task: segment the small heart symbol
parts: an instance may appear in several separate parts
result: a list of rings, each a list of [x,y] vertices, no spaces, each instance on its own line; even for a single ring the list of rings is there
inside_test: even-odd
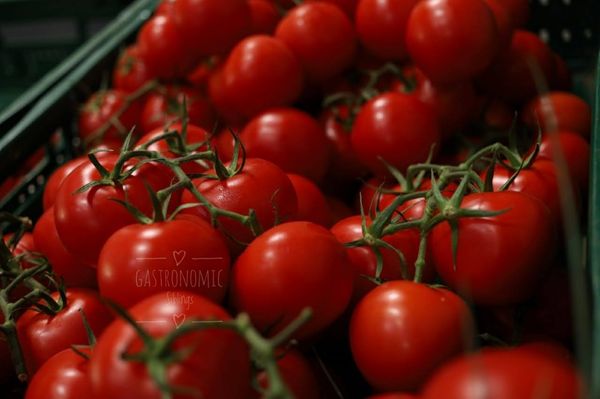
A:
[[[173,321],[175,325],[176,329],[180,327],[184,322],[186,318],[186,315],[182,313],[176,313],[178,314],[173,314]]]
[[[181,250],[177,251],[173,251],[173,257],[175,261],[176,266],[179,266],[183,261],[186,255],[186,251],[184,250]]]

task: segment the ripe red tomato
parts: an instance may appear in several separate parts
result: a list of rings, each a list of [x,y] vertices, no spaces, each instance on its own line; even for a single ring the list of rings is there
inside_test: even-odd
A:
[[[472,337],[472,316],[465,302],[449,290],[429,287],[425,285],[406,281],[391,281],[378,286],[364,297],[355,308],[350,325],[350,341],[353,357],[362,374],[375,389],[383,391],[412,390],[418,389],[435,369],[448,359],[462,352]]]
[[[440,84],[456,83],[471,79],[486,68],[491,62],[499,47],[499,37],[494,15],[487,5],[482,0],[425,0],[416,4],[409,17],[406,33],[406,46],[416,66],[420,68],[433,82]]]
[[[437,225],[428,236],[432,262],[440,276],[449,286],[480,305],[507,305],[517,303],[530,297],[552,258],[555,240],[553,221],[547,208],[540,200],[520,192],[503,191],[505,192],[476,193],[465,196],[461,208],[491,211],[508,210],[498,216],[486,217],[467,217],[458,220],[458,246],[456,254],[456,266],[453,261],[450,226],[445,222]]]
[[[102,90],[93,94],[84,105],[79,114],[79,137],[90,145],[98,144],[102,139],[115,140],[122,140],[136,124],[138,121],[141,110],[141,105],[136,101],[130,104],[127,108],[117,119],[115,123],[110,122],[117,112],[118,112],[127,105],[127,93],[117,90]],[[97,136],[98,130],[110,123],[112,124],[101,137]]]
[[[245,215],[252,209],[256,212],[258,221],[263,229],[267,230],[279,222],[293,219],[297,211],[297,199],[294,188],[286,174],[278,167],[272,163],[258,158],[248,158],[245,162],[243,169],[235,175],[224,180],[205,178],[194,179],[194,183],[199,192],[212,204],[219,208]],[[244,226],[239,222],[226,217],[218,217],[219,230],[228,238],[230,248],[234,253],[239,252],[239,243],[250,243],[254,238],[250,229]],[[210,220],[210,215],[203,206],[197,206],[183,211],[182,213],[196,215],[206,220]],[[190,191],[185,191],[182,196],[182,203],[198,203],[196,198]],[[215,174],[215,170],[209,170],[207,174]]]
[[[80,310],[84,312],[90,326],[97,337],[112,320],[112,315],[101,301],[96,292],[89,290],[72,288],[66,290],[67,303],[60,311],[53,316],[49,316],[34,309],[30,309],[24,312],[17,321],[17,330],[28,372],[34,374],[49,359],[57,353],[69,348],[73,345],[84,345],[89,343]],[[59,293],[50,294],[55,301],[59,301]]]
[[[54,355],[43,364],[28,385],[25,395],[25,399],[70,399],[93,398],[91,386],[87,373],[88,365],[88,360],[70,348],[68,348]],[[91,348],[82,347],[78,349],[89,357],[92,352]]]
[[[122,51],[116,63],[113,71],[112,80],[113,87],[118,90],[128,93],[132,93],[139,89],[146,83],[151,80],[152,77],[144,61],[141,59],[139,46],[131,45]]]
[[[329,205],[324,195],[315,183],[308,179],[302,176],[293,174],[287,174],[294,188],[297,199],[298,209],[295,220],[302,221],[309,221],[327,227],[331,226],[331,213]]]
[[[314,311],[311,318],[293,337],[300,339],[315,335],[333,322],[345,309],[351,297],[353,276],[352,270],[343,245],[324,227],[308,222],[289,222],[274,227],[255,239],[238,258],[233,269],[231,291],[234,304],[239,311],[247,312],[255,326],[269,335],[275,334],[297,317],[304,308],[309,307]]]
[[[188,354],[166,365],[166,383],[172,386],[188,387],[197,391],[201,397],[220,399],[243,398],[249,397],[251,390],[251,382],[249,351],[244,341],[235,332],[223,329],[206,329],[201,331],[188,334],[176,339],[170,353],[189,350]],[[126,399],[137,397],[151,399],[159,399],[163,397],[147,368],[145,363],[123,359],[123,352],[132,354],[142,350],[143,344],[139,336],[131,326],[122,319],[118,319],[111,324],[99,338],[89,365],[89,373],[94,394],[99,398]],[[173,331],[187,321],[222,320],[229,320],[230,316],[218,305],[200,296],[184,291],[173,290],[148,297],[128,310],[131,315],[153,338],[158,339]],[[173,395],[173,399],[185,399],[190,395],[178,393]]]
[[[98,262],[98,281],[100,292],[104,297],[110,298],[125,307],[129,307],[158,292],[177,290],[193,292],[217,303],[221,302],[225,295],[229,280],[230,256],[224,239],[215,229],[202,219],[186,218],[148,224],[133,224],[116,231],[106,242],[101,251]]]
[[[88,159],[87,157],[81,156],[68,161],[53,171],[45,185],[43,196],[43,209],[47,210],[53,206],[58,190],[63,181],[75,168]]]
[[[249,118],[271,107],[289,105],[297,99],[303,89],[303,74],[301,66],[293,52],[279,39],[264,35],[252,35],[239,42],[231,52],[224,64],[221,72],[216,74],[215,78],[211,79],[210,94],[219,111],[227,115],[232,113],[241,117]]]
[[[355,13],[357,6],[359,0],[309,0],[306,2],[314,1],[328,3],[333,4],[340,8],[341,10],[345,12],[348,17],[352,20],[354,20]]]
[[[292,108],[276,108],[263,113],[251,120],[241,132],[240,137],[244,144],[247,156],[265,159],[274,163],[287,172],[301,175],[317,182],[321,180],[326,171],[329,160],[329,145],[325,133],[316,120],[306,113]]]
[[[76,259],[73,255],[69,253],[60,239],[56,228],[54,216],[54,209],[50,208],[42,215],[35,225],[33,233],[33,237],[36,249],[46,257],[51,265],[53,270],[56,274],[64,279],[65,284],[69,287],[79,287],[96,288],[96,271]]]
[[[276,30],[275,36],[287,45],[300,62],[307,76],[307,81],[321,83],[338,75],[352,64],[356,51],[356,41],[352,22],[340,8],[332,4],[320,2],[314,2],[300,5],[291,10],[279,23]]]
[[[591,108],[584,100],[573,94],[565,92],[552,92],[535,98],[524,107],[523,112],[523,119],[527,125],[533,129],[541,128],[544,131],[553,131],[566,130],[578,133],[584,138],[589,139],[591,126]]]
[[[159,165],[149,163],[142,166],[120,184],[96,186],[82,193],[74,193],[85,185],[101,178],[100,173],[89,160],[81,164],[70,174],[65,178],[57,194],[54,209],[56,226],[59,236],[67,251],[86,264],[95,267],[100,250],[110,235],[120,228],[128,224],[136,223],[136,219],[128,212],[124,206],[114,201],[115,198],[129,202],[146,215],[152,215],[152,207],[150,198],[145,185],[146,182],[156,191],[169,186],[172,177],[171,171]],[[109,171],[113,169],[117,160],[117,155],[109,153],[97,159]],[[135,161],[127,164],[125,170],[134,166]]]
[[[434,110],[429,106],[412,96],[391,92],[376,96],[363,106],[356,117],[352,131],[351,140],[354,151],[361,162],[377,175],[384,176],[390,174],[380,158],[403,172],[412,164],[426,161],[433,145],[440,142],[440,134]]]
[[[251,16],[251,34],[273,34],[280,19],[280,14],[277,8],[273,2],[269,0],[248,0],[248,4],[250,8]]]
[[[559,131],[555,138],[548,134],[543,136],[538,155],[539,159],[555,160],[554,148],[555,144],[564,157],[572,180],[582,191],[582,195],[587,192],[589,181],[590,155],[590,147],[588,143],[580,134],[568,131]]]
[[[148,133],[155,129],[161,129],[169,125],[180,121],[184,112],[184,98],[186,105],[186,111],[189,123],[203,128],[209,131],[215,127],[216,117],[215,112],[208,99],[198,90],[191,87],[170,85],[149,94],[144,104],[140,118],[140,124],[142,133]]]
[[[233,47],[236,43],[250,32],[252,25],[251,8],[246,0],[175,0],[173,6],[175,19],[182,34],[186,41],[186,46],[189,52],[196,56],[206,56],[225,53]]]
[[[542,395],[548,399],[574,399],[582,397],[581,382],[577,372],[572,366],[567,363],[548,356],[537,354],[532,351],[517,348],[513,349],[487,349],[479,353],[461,357],[445,365],[433,375],[426,385],[421,395],[422,399],[472,399],[484,397],[488,399],[524,399]]]
[[[356,31],[361,42],[366,49],[374,55],[384,60],[403,60],[409,57],[408,55],[404,39],[411,10],[418,2],[418,0],[395,1],[391,0],[360,0],[357,5],[355,19]]]

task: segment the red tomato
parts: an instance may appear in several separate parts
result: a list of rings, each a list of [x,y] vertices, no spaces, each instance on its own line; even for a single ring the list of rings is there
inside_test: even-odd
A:
[[[142,61],[139,47],[135,45],[131,45],[122,51],[115,65],[112,77],[113,77],[112,84],[115,89],[128,93],[132,93],[136,91],[149,81],[152,77],[144,61]]]
[[[222,329],[206,329],[179,337],[174,342],[170,353],[189,350],[188,354],[166,365],[166,383],[172,386],[187,387],[195,390],[204,398],[225,399],[250,397],[250,368],[249,351],[244,341],[235,332]],[[143,344],[139,336],[131,326],[123,320],[117,319],[111,324],[99,338],[89,365],[89,373],[94,394],[99,398],[128,399],[135,397],[151,399],[159,399],[163,397],[147,368],[145,363],[123,359],[123,353],[136,353],[143,349]],[[131,315],[154,339],[159,339],[182,325],[185,321],[222,320],[229,320],[230,316],[219,306],[200,296],[184,291],[175,290],[150,296],[128,310]],[[189,398],[189,394],[177,393],[172,395],[173,399],[182,399]]]
[[[195,179],[194,183],[199,192],[212,204],[219,208],[245,215],[252,209],[256,212],[258,221],[263,229],[269,229],[278,222],[289,220],[295,216],[297,211],[297,200],[294,188],[286,174],[278,167],[272,163],[258,158],[247,158],[241,172],[224,180],[205,178]],[[244,226],[239,222],[226,217],[218,217],[219,230],[227,237],[232,237],[229,241],[230,247],[234,253],[239,251],[239,245],[235,242],[248,243],[255,239],[250,229]],[[183,211],[183,213],[196,215],[210,221],[210,215],[203,206],[197,206]],[[198,203],[196,198],[190,191],[185,191],[182,196],[182,203]],[[208,174],[215,174],[215,170],[209,170]]]
[[[273,34],[280,19],[280,14],[274,3],[269,0],[248,0],[248,4],[250,7],[251,17],[252,23],[251,34]]]
[[[92,288],[96,287],[96,271],[79,261],[71,254],[67,251],[59,237],[55,223],[54,209],[50,208],[42,215],[35,225],[33,236],[37,250],[43,254],[48,260],[56,274],[64,279],[65,284],[69,287],[83,287]]]
[[[93,187],[85,192],[75,194],[75,192],[85,185],[102,177],[92,162],[86,161],[80,165],[70,174],[65,178],[57,194],[54,209],[56,226],[59,236],[67,251],[86,264],[95,267],[99,253],[106,240],[117,230],[126,225],[136,223],[136,219],[128,212],[124,206],[114,201],[115,198],[128,201],[146,215],[152,215],[152,205],[145,183],[156,191],[169,185],[171,180],[171,172],[160,165],[154,164],[145,164],[119,185],[105,185]],[[113,169],[118,157],[110,153],[98,158],[101,165],[109,171]],[[125,170],[132,167],[136,162],[126,164]]]
[[[522,193],[507,191],[503,192],[479,193],[467,195],[462,202],[461,208],[491,211],[507,210],[504,214],[490,217],[467,217],[458,220],[458,233],[459,237],[455,265],[453,261],[450,226],[445,222],[437,225],[429,236],[429,244],[433,264],[442,279],[451,287],[478,304],[485,305],[505,305],[517,303],[530,297],[552,258],[555,241],[553,221],[546,206],[538,199]]]
[[[143,133],[148,133],[154,129],[163,128],[175,122],[179,122],[184,114],[184,100],[185,98],[187,116],[190,124],[196,125],[205,129],[210,130],[214,128],[216,120],[215,112],[208,99],[198,90],[191,87],[183,86],[167,86],[163,89],[160,89],[148,95],[141,114],[140,125]]]
[[[21,267],[24,269],[29,268],[34,266],[34,264],[28,261],[27,258],[31,253],[35,253],[38,249],[35,245],[34,239],[32,233],[27,232],[22,235],[20,239],[13,248],[9,247],[13,256],[24,256],[26,257],[20,260]],[[12,238],[13,234],[5,234],[3,237],[4,243],[8,245],[10,239]]]
[[[246,0],[175,0],[173,8],[176,21],[186,41],[186,48],[195,56],[206,56],[225,53],[229,50],[241,39],[250,32],[252,25],[251,9]]]
[[[327,227],[331,226],[331,213],[328,202],[323,194],[316,184],[310,180],[302,176],[293,174],[287,174],[294,188],[297,197],[298,211],[295,220],[304,221],[309,221]]]
[[[63,181],[75,168],[88,159],[87,157],[81,156],[68,161],[53,171],[45,185],[43,196],[43,209],[47,210],[53,206],[58,190]]]
[[[350,341],[353,357],[362,374],[375,389],[385,391],[414,390],[419,388],[434,369],[453,356],[459,354],[472,339],[472,316],[465,302],[449,290],[434,288],[407,281],[391,281],[383,284],[368,293],[358,304],[353,313],[350,328]]]
[[[420,1],[416,0],[397,1],[391,0],[359,0],[357,6],[355,20],[356,31],[361,42],[368,51],[378,57],[385,60],[403,60],[409,57],[408,55],[404,39],[411,10]]]
[[[356,44],[355,35],[352,23],[340,8],[331,4],[320,2],[313,2],[300,5],[291,10],[278,24],[275,36],[287,45],[300,62],[307,76],[307,80],[313,82],[325,82],[339,74],[352,64],[356,51]]]
[[[137,123],[141,110],[140,104],[136,101],[127,106],[127,93],[117,90],[102,90],[93,94],[84,105],[79,114],[79,134],[82,140],[91,145],[99,143],[102,139],[117,140],[122,140]],[[111,122],[112,118],[126,106],[128,107],[117,119],[115,123]],[[109,123],[110,126],[103,135],[97,136],[98,131]]]
[[[89,324],[97,337],[111,321],[112,316],[108,310],[101,301],[95,291],[74,288],[66,290],[67,303],[60,311],[53,316],[49,316],[34,309],[27,310],[17,321],[17,330],[28,372],[33,374],[49,359],[57,353],[69,348],[73,345],[84,345],[89,343],[80,310],[84,312]],[[55,301],[59,301],[59,293],[50,294]]]
[[[294,102],[300,94],[303,86],[302,67],[293,52],[279,39],[264,35],[252,35],[239,42],[231,52],[224,65],[221,75],[217,74],[215,79],[211,80],[210,95],[219,110],[230,108],[224,114],[233,113],[242,117],[249,118],[271,107],[288,105]]]
[[[88,360],[70,348],[68,348],[54,355],[46,361],[34,376],[27,388],[25,395],[25,399],[70,399],[93,398],[91,387],[87,372],[88,366]],[[90,357],[92,349],[86,347],[78,349]]]
[[[384,198],[386,194],[381,191],[391,189],[396,185],[392,182],[387,182],[385,178],[373,177],[363,183],[355,200],[355,204],[354,205],[356,213],[361,213],[361,203],[362,201],[362,206],[365,213],[370,215],[374,215],[376,210],[382,209],[380,203],[382,198]]]
[[[376,257],[373,249],[367,246],[346,248],[349,258],[354,269],[354,281],[353,300],[357,302],[369,292],[378,286],[364,276],[375,277],[376,271]],[[405,230],[383,237],[384,241],[397,249],[403,254],[410,277],[414,276],[414,264],[418,255],[419,237],[418,231],[413,230]],[[341,220],[332,227],[331,231],[341,243],[348,243],[363,238],[361,223],[362,219],[361,215],[356,215]],[[385,281],[402,279],[402,262],[397,253],[390,249],[380,248],[383,260],[383,266],[381,278]],[[366,216],[366,224],[371,226],[372,220]]]
[[[352,131],[351,140],[353,148],[359,160],[377,175],[386,177],[389,173],[381,158],[391,165],[404,172],[410,164],[426,161],[433,145],[440,142],[440,134],[434,111],[431,107],[412,96],[391,92],[376,96],[363,106],[356,117]]]
[[[471,79],[486,68],[491,62],[499,47],[499,37],[494,15],[487,5],[482,0],[426,0],[418,3],[411,12],[406,31],[406,44],[410,55],[414,62],[433,82],[443,84],[462,82]]]
[[[304,308],[310,307],[313,312],[311,319],[293,335],[298,339],[314,335],[324,329],[343,313],[351,297],[353,273],[343,245],[339,243],[333,234],[323,227],[309,222],[289,222],[274,227],[255,239],[240,256],[234,265],[231,290],[234,304],[239,311],[247,312],[255,326],[271,335],[276,333],[298,316]]]
[[[566,130],[578,133],[584,138],[589,139],[590,135],[591,121],[591,108],[584,100],[573,94],[565,92],[552,92],[535,98],[523,108],[523,119],[527,125],[533,129],[540,127],[543,131],[551,131]]]
[[[276,164],[286,172],[298,174],[317,182],[321,180],[325,173],[329,160],[329,145],[325,133],[316,120],[306,113],[292,108],[276,108],[259,115],[248,123],[241,132],[240,136],[244,144],[247,156],[266,159]]]
[[[485,2],[492,12],[495,20],[498,32],[499,49],[505,49],[509,47],[512,39],[512,36],[516,27],[515,23],[508,9],[502,4],[502,0],[485,0]]]
[[[316,1],[333,4],[339,7],[341,10],[345,12],[348,17],[352,20],[354,20],[354,17],[357,6],[359,0],[307,0],[310,1]]]
[[[431,377],[420,396],[424,399],[473,399],[485,397],[487,399],[527,399],[542,395],[547,399],[574,399],[582,397],[581,382],[576,370],[567,363],[550,357],[537,354],[532,351],[517,348],[515,349],[487,349],[477,354],[464,356],[446,364]]]
[[[216,303],[222,302],[229,282],[230,257],[224,238],[206,222],[200,219],[192,220],[188,218],[148,224],[137,224],[126,226],[114,233],[106,242],[101,251],[98,262],[98,282],[101,294],[105,297],[110,298],[123,306],[128,307],[156,293],[173,290],[189,291],[202,296]]]
[[[543,136],[538,155],[539,159],[555,160],[554,147],[556,145],[564,158],[568,167],[569,173],[572,180],[582,191],[582,195],[587,192],[589,181],[590,155],[590,147],[587,141],[578,134],[570,131],[560,131],[554,138],[550,133]]]

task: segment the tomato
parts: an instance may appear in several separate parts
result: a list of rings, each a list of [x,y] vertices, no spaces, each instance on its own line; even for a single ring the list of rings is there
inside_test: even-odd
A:
[[[186,140],[184,143],[185,146],[197,146],[203,144],[190,153],[206,151],[208,142],[210,135],[205,129],[191,124],[186,125]],[[171,146],[167,140],[160,140],[148,146],[147,149],[151,151],[156,151],[166,158],[174,159],[186,155],[187,150],[182,152],[176,145]],[[208,165],[206,161],[202,160],[195,160],[186,162],[181,164],[182,169],[189,175],[200,174],[206,171]],[[166,130],[162,128],[156,128],[145,135],[136,143],[136,148],[150,141],[159,136],[165,134]],[[166,131],[175,131],[181,135],[182,131],[182,123],[176,122],[168,127]]]
[[[68,161],[53,171],[45,185],[43,196],[43,209],[47,210],[53,206],[58,190],[63,181],[75,168],[88,159],[87,157],[81,156]]]
[[[578,133],[586,139],[590,139],[591,119],[591,108],[584,100],[573,94],[565,92],[552,92],[535,98],[524,107],[523,112],[523,119],[527,125],[533,129],[541,128],[544,131],[549,131],[566,130]]]
[[[146,83],[151,80],[152,77],[145,63],[141,58],[139,46],[135,45],[131,45],[124,49],[119,56],[116,63],[113,71],[112,80],[113,87],[118,90],[128,93],[132,93],[136,91]]]
[[[294,102],[299,96],[303,87],[303,74],[301,65],[292,51],[279,39],[264,35],[254,35],[246,38],[238,43],[231,52],[225,62],[222,70],[210,84],[210,95],[220,112],[227,108],[225,114],[230,113],[249,118],[271,107],[288,105]]]
[[[513,33],[516,27],[515,23],[508,9],[502,4],[502,0],[485,0],[486,5],[489,7],[493,14],[498,32],[499,49],[507,49],[510,45]]]
[[[30,309],[24,312],[17,321],[17,330],[28,372],[33,374],[49,359],[57,353],[68,348],[72,345],[84,345],[89,343],[80,310],[84,312],[90,326],[97,337],[111,321],[112,316],[100,299],[95,291],[72,288],[66,290],[67,304],[53,316],[47,315],[34,309]],[[55,301],[59,301],[59,294],[55,292],[50,295]]]
[[[365,181],[361,187],[357,196],[354,206],[356,213],[361,213],[361,202],[365,214],[374,215],[376,210],[381,210],[380,201],[386,195],[381,191],[391,189],[396,185],[392,182],[389,182],[391,178],[386,179],[375,176]]]
[[[57,194],[54,208],[56,228],[60,238],[68,252],[87,265],[95,267],[100,250],[110,235],[123,226],[135,223],[136,219],[124,207],[113,199],[127,200],[146,215],[152,215],[152,207],[150,198],[145,185],[147,183],[156,191],[169,186],[171,179],[171,171],[157,164],[146,164],[142,166],[120,184],[96,186],[82,193],[75,192],[85,185],[102,177],[92,162],[86,161],[80,165],[65,178]],[[118,157],[110,153],[98,158],[101,165],[109,171],[113,169]],[[127,163],[125,170],[134,166],[135,161]]]
[[[488,217],[468,217],[458,219],[458,245],[456,253],[456,265],[453,261],[450,226],[445,222],[434,227],[429,236],[429,244],[433,264],[441,278],[452,288],[481,305],[507,305],[517,303],[530,297],[552,258],[555,241],[553,221],[547,208],[541,201],[523,193],[506,191],[498,192],[468,194],[463,200],[461,208],[489,211],[507,210],[500,215]]]
[[[276,108],[263,113],[251,120],[240,133],[240,137],[245,147],[247,156],[265,159],[274,163],[287,172],[301,175],[318,182],[322,179],[326,171],[329,160],[329,145],[325,133],[316,120],[306,113],[292,108]]]
[[[352,20],[354,20],[355,13],[357,6],[359,0],[308,0],[311,1],[315,1],[333,4],[340,8],[341,10],[345,12],[348,17]]]
[[[546,44],[535,34],[522,30],[515,30],[512,39],[511,46],[497,57],[494,62],[480,77],[479,83],[488,93],[508,102],[518,104],[524,103],[535,96],[538,91],[534,75],[549,82],[553,80],[555,63],[552,53]]]
[[[441,84],[455,83],[469,80],[485,69],[491,62],[499,47],[499,37],[494,15],[487,5],[482,0],[425,0],[415,5],[408,21],[406,33],[406,44],[408,51],[416,66],[420,68],[433,82]]]
[[[354,151],[361,162],[377,175],[384,176],[390,174],[381,159],[403,172],[412,164],[426,161],[433,145],[440,142],[440,134],[434,111],[431,107],[412,96],[390,92],[375,97],[365,104],[358,113],[352,129],[351,140]]]
[[[286,385],[293,395],[294,399],[314,399],[320,397],[320,391],[318,381],[309,363],[298,350],[292,349],[286,352],[277,362],[280,373]],[[257,379],[260,386],[266,388],[269,386],[267,374],[263,371],[258,374]],[[259,395],[255,395],[254,398],[259,398]]]
[[[23,259],[20,260],[20,264],[23,269],[34,267],[34,264],[27,259],[31,254],[37,252],[37,248],[35,244],[34,238],[32,233],[25,232],[21,237],[14,247],[9,247],[13,256],[17,257],[19,256],[23,256]],[[5,234],[2,238],[7,246],[12,238],[13,234]]]
[[[442,397],[446,399],[473,399],[485,397],[487,399],[526,399],[542,395],[548,399],[574,399],[582,397],[581,381],[576,370],[567,363],[526,350],[517,349],[488,349],[476,354],[464,356],[446,364],[428,381],[421,395],[423,399],[437,399]]]
[[[313,314],[309,321],[296,332],[294,337],[300,339],[314,335],[329,325],[342,314],[349,302],[352,292],[353,273],[343,245],[324,227],[308,222],[289,222],[274,227],[256,238],[237,259],[233,269],[231,291],[234,304],[239,311],[247,312],[255,326],[269,335],[274,334],[298,316],[304,308],[311,307]]]
[[[54,209],[50,208],[42,215],[35,225],[33,233],[33,237],[36,249],[46,257],[51,265],[53,270],[58,276],[63,278],[65,283],[69,287],[83,287],[92,288],[96,287],[96,275],[95,271],[79,261],[67,251],[58,234],[55,223]]]
[[[250,32],[252,25],[251,9],[246,0],[174,0],[174,15],[179,28],[185,39],[185,43],[188,51],[197,56],[205,56],[225,53],[229,50],[241,39]]]
[[[102,90],[95,93],[89,98],[80,111],[78,125],[80,138],[89,145],[98,144],[102,139],[117,140],[122,140],[137,123],[141,110],[139,102],[135,101],[127,105],[127,93],[117,90]],[[126,106],[126,110],[114,121],[111,119]],[[103,129],[107,124],[111,126],[102,135],[98,135],[100,129]]]
[[[367,246],[346,248],[349,257],[354,270],[354,282],[353,299],[356,303],[369,292],[374,289],[377,285],[364,277],[366,276],[374,278],[376,273],[376,257],[373,249]],[[405,230],[383,237],[384,241],[398,250],[403,254],[410,278],[414,277],[414,264],[417,258],[419,243],[419,231],[413,230]],[[363,234],[361,226],[362,216],[356,215],[344,219],[338,222],[330,230],[341,243],[348,243],[363,238]],[[402,262],[397,253],[387,248],[379,248],[383,261],[383,266],[381,278],[385,281],[402,279]],[[370,218],[366,217],[367,226],[372,223]]]
[[[295,220],[308,221],[327,227],[331,226],[331,213],[328,202],[323,194],[316,184],[310,180],[302,176],[293,174],[286,174],[294,187],[297,198],[298,210]]]
[[[297,199],[294,188],[286,174],[278,167],[272,163],[262,159],[254,158],[247,158],[241,172],[223,180],[206,178],[200,178],[193,181],[197,189],[210,203],[219,208],[245,215],[253,208],[260,226],[265,230],[270,228],[278,222],[289,220],[295,216],[297,211]],[[255,239],[250,229],[239,222],[221,215],[217,220],[219,229],[229,240],[229,244],[234,253],[239,251],[239,245],[235,242],[248,243]],[[210,215],[203,205],[183,210],[183,213],[196,215],[210,221]],[[182,196],[182,203],[198,203],[196,198],[190,191],[185,191]],[[209,170],[207,174],[215,174],[215,170]]]
[[[582,194],[587,192],[589,181],[590,155],[590,147],[587,141],[580,135],[576,133],[568,131],[560,131],[554,138],[550,133],[543,136],[537,159],[544,159],[555,160],[554,147],[556,145],[564,158],[572,181],[582,190]]]
[[[409,57],[408,55],[404,39],[410,13],[413,8],[418,2],[418,0],[395,1],[391,0],[360,0],[357,5],[355,19],[355,25],[357,34],[362,44],[369,52],[382,59],[387,60],[403,60]]]
[[[250,8],[252,24],[251,25],[251,34],[273,34],[280,19],[280,15],[274,3],[269,0],[248,0],[248,4]]]
[[[144,104],[140,119],[141,132],[148,133],[154,129],[163,128],[175,122],[179,122],[185,112],[187,115],[189,123],[210,130],[214,128],[216,120],[215,111],[207,98],[198,90],[191,87],[183,86],[167,86],[149,94]],[[184,111],[184,99],[186,107]]]
[[[188,350],[187,355],[174,359],[166,365],[166,381],[170,386],[187,387],[196,390],[201,397],[219,399],[244,398],[250,395],[250,368],[249,351],[244,341],[235,332],[223,329],[206,329],[176,338],[170,353]],[[111,324],[99,338],[89,365],[89,373],[94,394],[99,398],[124,399],[135,397],[157,399],[164,398],[150,374],[145,363],[123,359],[123,353],[136,353],[143,349],[143,344],[139,336],[125,320],[118,319]],[[186,321],[221,320],[229,320],[230,316],[219,306],[200,296],[184,291],[173,290],[149,297],[129,309],[131,315],[150,336],[158,339],[172,332]],[[189,394],[173,393],[173,399],[189,398]]]
[[[375,288],[362,299],[355,308],[350,325],[350,343],[354,359],[362,374],[375,389],[383,391],[407,390],[411,391],[419,388],[434,369],[450,358],[460,353],[470,341],[472,337],[472,316],[465,302],[449,290],[431,287],[407,281],[391,281],[383,284]]]
[[[183,290],[193,292],[217,303],[221,302],[225,295],[229,279],[230,257],[224,238],[211,226],[203,220],[196,218],[196,220],[180,219],[149,224],[133,224],[116,231],[106,242],[101,251],[98,262],[98,284],[102,295],[113,300],[126,307],[130,307],[141,300],[160,292],[172,290]]]
[[[338,75],[352,64],[356,51],[356,40],[352,23],[340,8],[331,4],[320,2],[313,2],[300,5],[291,10],[281,21],[278,25],[275,33],[276,37],[286,44],[298,59],[307,75],[307,80],[313,82],[324,82]]]
[[[25,395],[25,399],[70,399],[93,398],[91,388],[91,384],[87,375],[88,361],[82,356],[70,348],[68,348],[54,355],[43,364],[28,385]],[[85,347],[78,349],[90,357],[92,349]]]

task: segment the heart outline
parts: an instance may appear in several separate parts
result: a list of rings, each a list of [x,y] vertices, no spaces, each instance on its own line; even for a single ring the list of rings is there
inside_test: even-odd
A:
[[[174,313],[172,317],[176,329],[177,329],[185,322],[186,316],[184,313]]]
[[[181,264],[186,256],[186,251],[184,250],[175,250],[177,251],[173,251],[173,258],[175,262],[175,265],[178,266]]]

